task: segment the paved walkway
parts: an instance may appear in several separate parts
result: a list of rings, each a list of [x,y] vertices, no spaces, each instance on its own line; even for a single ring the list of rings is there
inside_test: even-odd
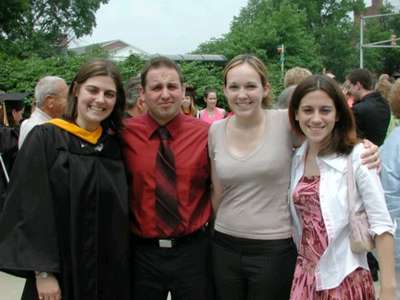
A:
[[[21,296],[23,287],[25,282],[26,281],[22,279],[17,277],[11,276],[2,272],[0,272],[0,300],[19,300]],[[170,294],[167,299],[170,300]]]
[[[24,280],[13,276],[8,275],[4,273],[0,272],[0,300],[19,300],[21,295],[22,289],[24,284]],[[376,282],[375,285],[374,283],[377,296],[379,291],[379,286]],[[169,295],[168,300],[171,299]]]

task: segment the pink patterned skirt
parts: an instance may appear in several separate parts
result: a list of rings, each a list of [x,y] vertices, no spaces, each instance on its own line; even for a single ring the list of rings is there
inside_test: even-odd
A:
[[[328,245],[328,238],[321,212],[319,200],[319,188],[320,176],[308,178],[303,176],[299,182],[294,192],[294,203],[298,214],[302,221],[303,227],[302,237],[295,270],[291,292],[291,300],[370,300],[375,299],[372,278],[369,270],[358,268],[348,275],[341,283],[338,287],[332,289],[319,291],[316,290],[315,268],[318,262]]]

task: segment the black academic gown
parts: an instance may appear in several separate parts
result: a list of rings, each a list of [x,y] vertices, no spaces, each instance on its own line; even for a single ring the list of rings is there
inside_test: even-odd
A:
[[[119,141],[115,136],[104,134],[95,146],[51,124],[46,124],[35,128],[25,142],[16,159],[5,201],[4,209],[0,217],[0,270],[19,276],[26,277],[27,281],[22,299],[37,299],[35,280],[33,271],[45,271],[55,273],[61,286],[63,300],[122,300],[129,299],[129,233],[127,187],[125,172],[121,157]]]
[[[11,170],[15,160],[17,154],[18,148],[19,127],[14,128],[10,127],[5,127],[0,125],[0,153],[2,157],[8,176],[10,176]],[[4,194],[8,184],[2,166],[0,166],[0,213],[3,206],[3,194]]]

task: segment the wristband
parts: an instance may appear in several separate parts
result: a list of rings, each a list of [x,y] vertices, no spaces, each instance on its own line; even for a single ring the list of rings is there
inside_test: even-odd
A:
[[[44,279],[49,277],[51,274],[47,272],[35,272],[35,274],[36,278],[40,278]]]

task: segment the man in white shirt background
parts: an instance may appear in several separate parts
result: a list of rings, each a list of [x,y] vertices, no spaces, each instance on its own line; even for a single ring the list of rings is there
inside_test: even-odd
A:
[[[39,80],[35,88],[35,108],[30,117],[22,122],[19,135],[18,146],[20,149],[28,133],[37,125],[42,124],[53,118],[61,117],[65,110],[67,99],[68,87],[64,79],[56,76],[45,76]]]

